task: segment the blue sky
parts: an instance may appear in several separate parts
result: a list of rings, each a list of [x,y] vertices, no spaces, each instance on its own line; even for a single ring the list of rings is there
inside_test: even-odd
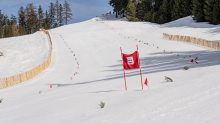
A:
[[[99,16],[108,12],[113,11],[113,8],[108,4],[109,0],[67,0],[67,1],[70,5],[72,11],[73,17],[73,18],[69,23],[69,24],[83,21],[88,20],[96,16]],[[0,10],[1,10],[3,14],[7,14],[10,18],[12,13],[14,15],[17,17],[18,17],[18,11],[21,6],[26,7],[26,6],[28,3],[32,3],[38,8],[40,4],[42,7],[44,12],[49,9],[50,2],[56,3],[56,0],[0,0]],[[61,2],[62,6],[65,0],[58,0],[60,4]]]

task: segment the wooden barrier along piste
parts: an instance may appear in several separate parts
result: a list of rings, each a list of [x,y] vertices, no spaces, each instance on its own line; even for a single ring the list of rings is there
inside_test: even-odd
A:
[[[52,54],[53,49],[51,37],[49,33],[49,32],[44,29],[40,29],[40,31],[44,31],[49,37],[51,45],[51,50],[49,59],[44,63],[40,65],[37,67],[33,68],[33,69],[23,73],[16,75],[8,77],[0,78],[0,89],[9,87],[15,85],[16,85],[23,82],[33,78],[49,67],[49,66],[51,62]]]
[[[163,38],[166,39],[171,40],[182,41],[196,44],[204,46],[210,48],[217,50],[220,50],[220,46],[219,48],[220,43],[219,42],[211,41],[204,39],[194,37],[186,36],[172,35],[164,33],[163,34]]]

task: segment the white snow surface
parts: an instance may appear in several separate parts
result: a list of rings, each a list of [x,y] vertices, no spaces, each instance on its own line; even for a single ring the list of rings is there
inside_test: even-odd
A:
[[[218,123],[220,120],[219,113],[220,115],[220,79],[219,75],[220,71],[220,52],[216,50],[201,46],[185,42],[167,40],[162,38],[163,33],[183,35],[187,35],[214,41],[219,41],[220,37],[220,25],[215,26],[204,23],[195,23],[190,16],[162,25],[155,24],[148,22],[130,22],[125,19],[114,19],[113,15],[99,17],[83,22],[69,25],[50,30],[53,43],[53,51],[52,62],[48,69],[32,79],[14,86],[0,90],[0,96],[3,100],[0,104],[0,123],[103,123],[181,123]],[[141,88],[141,81],[139,69],[126,71],[126,76],[128,91],[125,91],[123,70],[120,47],[122,47],[123,53],[130,54],[136,50],[136,45],[138,45],[140,56],[143,81],[147,78],[149,83],[150,90],[144,85],[143,91]],[[174,82],[166,82],[164,78],[166,76],[172,78]],[[29,35],[32,40],[40,38],[35,35]],[[105,107],[101,109],[99,105],[101,101],[105,103]],[[198,57],[197,64],[189,61]],[[16,39],[18,43],[23,41],[18,38],[7,39],[8,40]],[[190,70],[184,71],[183,66],[188,66]],[[15,43],[9,43],[10,47],[15,47]],[[32,56],[25,59],[33,60]],[[4,66],[9,64],[4,62]],[[149,45],[143,44],[148,42]]]
[[[0,56],[0,78],[12,76],[22,73],[26,72],[36,67],[37,67],[47,61],[50,55],[51,47],[50,41],[48,35],[47,35],[43,32],[36,32],[36,33],[28,35],[16,37],[1,39],[0,40],[0,50],[3,54],[3,56]]]

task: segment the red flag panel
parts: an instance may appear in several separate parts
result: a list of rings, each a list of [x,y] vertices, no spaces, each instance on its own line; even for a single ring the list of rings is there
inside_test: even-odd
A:
[[[136,51],[132,54],[123,54],[122,52],[123,58],[123,65],[124,69],[128,70],[131,69],[135,69],[140,68],[139,64],[138,51]]]
[[[147,86],[148,86],[148,84],[147,77],[144,84]]]

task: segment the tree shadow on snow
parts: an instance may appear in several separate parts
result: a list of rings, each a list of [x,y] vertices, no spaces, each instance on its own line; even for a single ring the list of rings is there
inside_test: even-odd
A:
[[[205,51],[200,51],[174,52],[171,54],[170,52],[166,52],[150,53],[145,55],[149,57],[140,57],[142,74],[149,74],[161,72],[170,71],[183,70],[184,67],[187,66],[191,69],[220,65],[220,51],[214,51],[203,50]],[[123,72],[122,61],[123,60],[119,60],[117,64],[110,66],[105,66],[109,69],[110,68],[111,70],[106,70],[103,72],[111,72],[111,74],[113,70],[116,74],[112,75],[108,75],[105,79],[101,79],[92,81],[88,81],[84,82],[69,84],[60,84],[61,87],[64,86],[79,85],[88,84],[96,82],[100,82],[124,78]],[[126,77],[140,76],[139,69],[135,69],[135,70],[126,71]],[[199,63],[198,64],[194,63],[194,67],[192,62],[191,64],[191,60],[196,58],[197,56],[199,60],[195,60]],[[179,55],[179,56],[176,55],[180,54]],[[191,55],[191,57],[188,56]]]

